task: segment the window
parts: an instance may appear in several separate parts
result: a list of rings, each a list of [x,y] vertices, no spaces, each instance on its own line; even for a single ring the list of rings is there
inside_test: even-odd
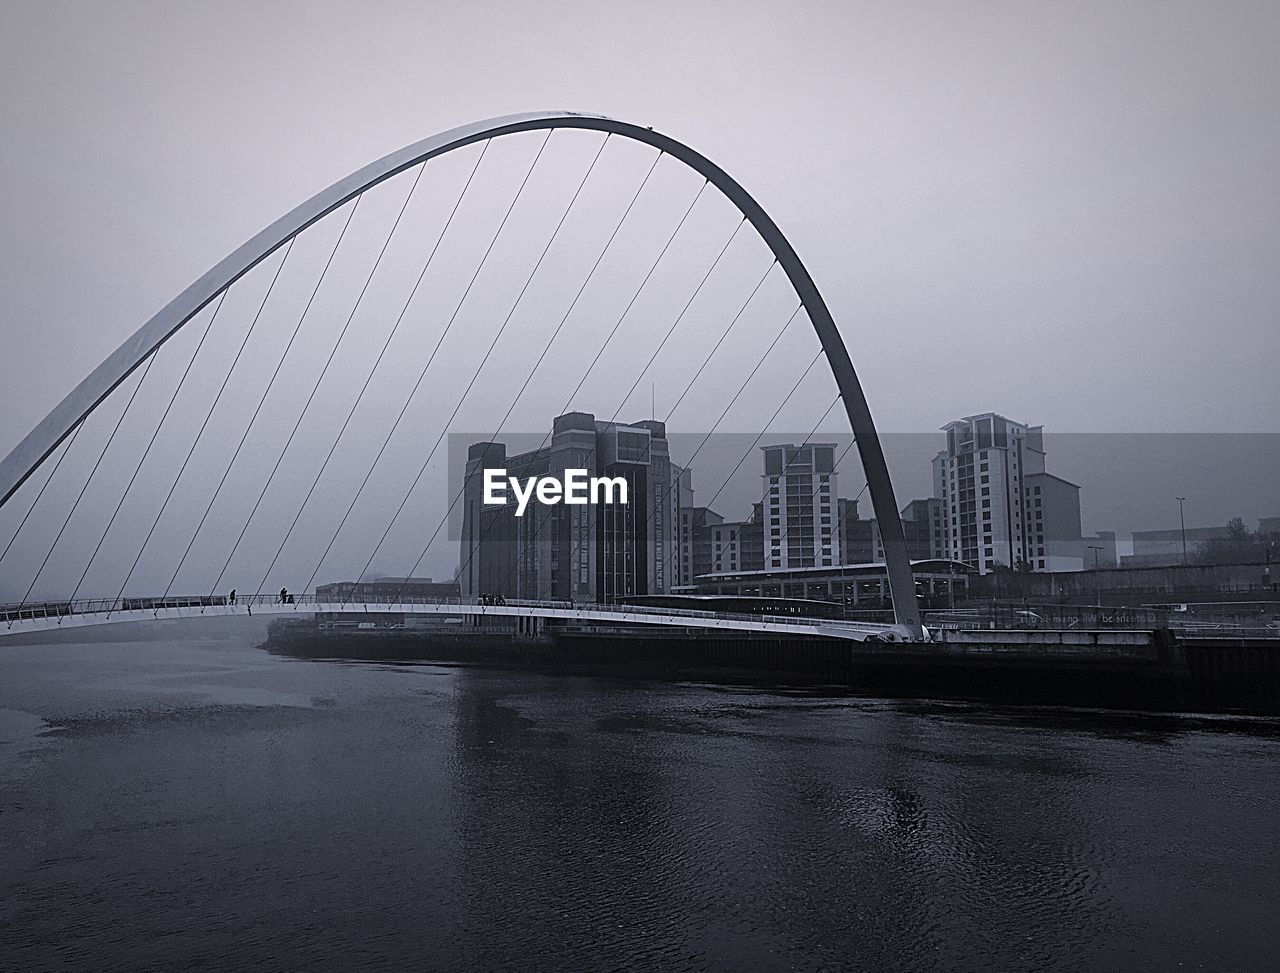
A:
[[[981,492],[981,496],[990,496],[990,487],[988,486],[986,487],[982,487]]]
[[[989,463],[980,463],[980,472],[987,472],[989,469]]]
[[[990,475],[983,475],[980,479],[981,484],[986,484],[990,482]]]

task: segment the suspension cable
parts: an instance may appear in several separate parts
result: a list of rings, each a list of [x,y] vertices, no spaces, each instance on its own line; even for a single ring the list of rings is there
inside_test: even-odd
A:
[[[195,348],[185,367],[183,372],[168,401],[141,457],[135,467],[99,541],[76,587],[77,592],[97,555],[107,534],[119,513],[132,486],[136,480],[199,354],[223,305],[228,289],[224,288],[220,294],[217,305],[207,321]]]
[[[775,335],[768,347],[747,376],[718,417],[704,436],[691,456],[683,464],[684,468],[691,467],[694,461],[729,412],[740,397],[784,334],[795,320],[805,305],[799,304]],[[678,483],[679,477],[674,477],[664,497],[664,504],[670,501]],[[656,505],[647,514],[644,526],[645,534],[657,510]],[[719,346],[719,341],[716,346],[706,358],[698,371],[698,375],[702,372]],[[684,398],[683,393],[664,421],[669,422],[671,416]],[[745,309],[745,303],[734,319],[735,323]],[[687,393],[692,386],[692,380],[684,392]],[[729,333],[727,329],[721,340]],[[731,324],[729,330],[733,329]],[[697,374],[693,378],[696,380]]]
[[[305,314],[305,309],[293,330],[287,343],[249,420],[245,425],[236,447],[178,563],[162,597],[167,597],[214,505],[243,447],[297,337]],[[250,335],[257,325],[292,248],[297,239],[297,234],[290,239],[288,249],[260,304],[249,329]],[[353,206],[338,238],[339,244],[354,211]]]
[[[486,265],[495,245],[520,198],[554,129],[548,131],[538,152],[525,175],[502,220],[494,234],[480,262],[472,276],[462,296],[454,310],[447,327],[451,327],[472,289],[476,281]],[[515,309],[515,305],[508,314],[502,325],[493,339],[463,392],[451,415],[442,428],[419,472],[410,488],[409,493],[413,490],[439,446],[447,432],[449,425],[457,414],[487,361],[495,348]],[[517,300],[517,305],[532,278],[532,274]],[[538,266],[535,264],[535,273]],[[404,505],[402,500],[401,509]]]
[[[125,588],[130,580],[171,500],[211,418],[219,403],[253,332],[258,320],[256,316],[240,344],[233,359],[178,471],[134,560],[117,596],[118,599],[122,597]],[[296,237],[290,241],[267,289],[268,296],[275,285],[292,250]]]
[[[763,437],[817,362],[824,352],[820,349],[768,420],[756,436],[715,493],[705,505],[709,508],[729,484]],[[819,420],[819,426],[839,400],[838,394],[836,398],[824,412]]]
[[[668,413],[665,422],[669,420],[684,399],[713,357],[735,326],[750,303],[778,262],[775,257],[772,263],[762,276],[731,321],[728,327],[722,334],[686,386]],[[796,315],[794,311],[787,323]]]
[[[840,464],[848,453],[856,443],[856,436],[854,436],[838,457],[833,464],[833,471],[837,470]],[[838,535],[845,518],[844,514],[838,513],[833,533]],[[737,529],[731,532],[729,538],[729,543],[732,544],[736,539],[741,530],[747,524],[743,523]],[[856,504],[857,502],[866,491],[869,485],[869,480],[853,499],[852,503]],[[832,406],[829,406],[827,411],[820,422],[824,420],[831,410]],[[791,464],[789,462],[784,468],[783,472],[790,468]],[[707,506],[710,507],[710,502],[714,502],[714,496]],[[804,445],[808,443],[808,437],[805,441]],[[851,507],[845,509],[853,509]],[[810,437],[813,434],[811,431]],[[716,495],[718,498],[719,492]],[[814,431],[816,433],[816,426]],[[841,499],[837,497],[837,500]],[[842,554],[843,557],[843,549]]]
[[[563,406],[561,412],[566,410],[574,397],[581,388],[599,360],[635,304],[639,296],[666,254],[675,238],[687,220],[690,214],[705,190],[710,181],[704,180],[698,191],[685,209],[680,219],[671,233],[668,237],[655,260],[651,265],[609,333],[604,342],[585,371]],[[445,516],[437,526],[422,551],[419,555],[409,573],[405,578],[396,596],[398,598],[408,580],[417,569],[421,562],[425,557],[441,528],[447,521],[450,513],[464,492],[475,472],[464,481],[462,490],[454,497],[447,510]],[[543,447],[550,437],[549,431],[544,437],[542,443]],[[653,165],[655,166],[662,156],[660,152]],[[419,474],[419,478],[425,470],[425,464]],[[612,242],[612,235],[609,242]],[[418,479],[415,479],[415,486]],[[653,166],[649,171],[652,172]],[[635,201],[633,196],[632,203]],[[630,211],[630,205],[627,210]],[[648,177],[646,174],[646,182]]]
[[[742,228],[746,223],[745,214],[740,220],[717,254],[707,271],[703,275],[698,284],[664,335],[657,347],[644,366],[637,375],[626,395],[624,395],[617,408],[612,415],[609,421],[615,422],[618,416],[622,411],[630,397],[639,383],[652,365],[656,358],[679,325],[714,271],[725,255],[733,241]],[[591,364],[576,388],[574,394],[580,389],[586,378],[598,360],[603,351],[603,347]],[[542,521],[538,521],[535,525],[535,534],[540,530],[546,518],[551,517],[551,512],[549,511]],[[622,319],[620,318],[618,323],[611,332],[606,342],[606,346],[617,331]],[[765,277],[762,277],[760,281],[753,290],[748,298],[748,303],[755,293],[763,283]],[[586,459],[590,459],[596,455],[596,448],[593,443],[592,449],[588,451]],[[463,490],[474,476],[475,470],[464,483]],[[771,263],[764,276],[766,277],[776,262],[776,259]],[[543,438],[543,446],[550,436],[550,432]],[[675,234],[667,241],[668,247]],[[454,503],[450,505],[450,511],[455,503],[458,498],[455,498]],[[592,518],[596,517],[596,512],[592,510]],[[743,307],[739,312],[739,316],[745,308],[745,303]],[[659,262],[661,259],[662,254],[659,254]],[[630,310],[631,304],[629,304],[627,310]],[[667,251],[665,246],[662,253]],[[649,279],[647,274],[645,282]],[[705,189],[706,183],[701,188]],[[470,556],[467,563],[470,564]],[[692,203],[689,209],[692,210]],[[634,303],[634,296],[631,303]],[[696,204],[697,196],[694,201]],[[687,218],[688,210],[685,215]],[[656,267],[657,261],[653,266]],[[642,282],[641,288],[644,287]],[[702,193],[700,189],[699,195]],[[623,318],[626,314],[625,310]],[[733,326],[731,322],[730,328]],[[594,523],[592,528],[594,531]],[[482,535],[481,541],[484,539]],[[639,292],[637,290],[637,297]],[[737,318],[735,317],[735,323]]]
[[[571,302],[555,328],[551,337],[530,372],[516,398],[517,403],[552,344],[566,323],[605,257],[664,153],[659,152],[632,196]],[[425,472],[435,451],[434,447],[402,498],[369,558],[357,577],[357,581],[367,572]]]
[[[354,316],[355,307],[330,350],[327,360],[311,390],[305,403],[288,437],[252,507],[249,515],[241,529],[234,544],[221,569],[211,591],[215,590],[227,571],[244,537],[288,451],[333,361]],[[490,141],[486,139],[463,189],[464,194],[487,151]],[[376,261],[369,277],[378,267]],[[363,195],[357,197],[357,206]],[[457,211],[457,202],[453,210]],[[389,244],[390,234],[386,240]],[[390,232],[394,233],[395,225]],[[384,243],[383,252],[387,249]],[[358,297],[356,307],[360,303]],[[380,254],[378,261],[382,260]]]
[[[25,605],[62,536],[105,457],[121,426],[147,377],[156,358],[155,349],[149,355],[146,365],[139,380],[134,387],[123,409],[70,509],[63,523],[49,548],[23,597],[19,607]]]
[[[70,438],[52,468],[49,475],[41,486],[32,503],[25,513],[7,544],[3,552],[0,552],[0,563],[3,563],[4,558],[17,539],[27,521],[34,511],[40,500],[66,456],[70,451],[84,423],[83,418],[77,422]]]
[[[561,409],[562,414],[567,410],[616,334],[660,263],[677,235],[710,182],[705,180],[685,210],[681,218],[661,249],[656,259],[652,264],[598,351],[573,390],[567,398]],[[550,437],[549,432],[543,441],[543,446]]]
[[[547,243],[544,247],[491,344],[489,351],[491,353],[519,306],[533,280],[560,232],[595,167],[610,137],[610,132],[602,141],[585,173],[576,188]],[[304,592],[309,589],[330,551],[385,451],[425,377],[431,362],[430,358],[421,372],[384,441],[363,479],[356,493],[329,541],[315,568],[303,589]],[[490,356],[486,354],[480,366],[481,369]],[[524,381],[527,387],[529,378]],[[544,348],[543,357],[547,353]],[[462,396],[465,400],[466,391]],[[544,145],[550,136],[550,131]],[[535,363],[534,370],[538,367]]]
[[[451,328],[453,323],[460,311],[471,291],[482,270],[487,263],[489,257],[503,229],[506,225],[526,186],[533,172],[542,156],[552,134],[555,129],[549,129],[522,180],[515,195],[512,200],[488,245],[480,262],[470,280],[452,314],[450,320],[446,326],[446,331]],[[287,533],[285,539],[281,544],[280,548],[259,585],[259,589],[264,584],[271,571],[279,557],[289,536]],[[351,414],[349,414],[346,421],[326,459],[325,464],[326,466],[338,444],[354,411],[354,406]],[[297,521],[316,487],[319,481],[319,473],[317,477],[303,502],[303,504],[294,520],[294,525],[296,525]],[[373,374],[371,371],[369,379],[366,379],[365,388],[367,388],[369,380]],[[485,358],[481,363],[481,368],[488,357],[487,352]],[[323,464],[320,473],[322,474],[324,470]],[[373,370],[376,370],[377,364],[376,362]],[[291,524],[290,532],[294,529]],[[474,375],[471,382],[475,381]],[[489,350],[492,351],[492,344]],[[470,385],[467,386],[469,392]],[[364,388],[361,392],[363,395]],[[314,578],[314,571],[312,577]]]
[[[733,241],[747,221],[744,214],[728,238],[688,299],[641,370],[637,375],[630,388],[620,401],[609,421],[615,422],[638,385],[677,328],[727,252]],[[590,512],[592,524],[590,529],[594,532],[598,512],[593,508]],[[597,451],[594,442],[587,458],[593,458]],[[763,276],[752,292],[751,297],[763,282]],[[766,272],[766,278],[776,261],[776,257]]]
[[[362,198],[363,194],[356,196],[341,229],[282,354],[248,424],[247,424],[231,460],[218,485],[192,540],[192,544],[229,474],[264,404],[272,386],[282,367],[298,335],[349,227]],[[230,555],[210,589],[210,597],[217,588],[230,561]],[[248,525],[247,520],[237,539],[237,546]],[[255,503],[250,519],[258,507]]]
[[[382,347],[365,381],[311,485],[283,538],[271,563],[258,585],[258,594],[292,534],[354,414],[399,325],[398,320]],[[374,263],[355,302],[339,337],[315,387],[317,390],[342,339],[355,316],[398,227],[418,186],[426,166],[426,160],[419,166],[413,182],[402,204]],[[311,400],[309,397],[304,413]]]
[[[744,215],[719,252],[716,257],[644,366],[619,404],[610,421],[615,421],[632,394],[686,314],[746,222],[746,216]]]
[[[599,360],[607,346],[619,329],[636,300],[670,246],[680,228],[687,219],[694,206],[709,183],[705,181],[684,213],[680,221],[668,239],[637,290],[610,332],[605,342],[583,374],[573,391],[561,409],[561,413],[568,409],[574,397],[581,388]],[[611,417],[610,422],[615,421],[636,387],[655,359],[662,347],[674,332],[716,267],[724,256],[733,240],[747,220],[744,215],[721,248],[716,257],[667,331],[658,347],[633,382],[631,388],[621,401]],[[460,577],[464,566],[469,565],[484,538],[488,532],[487,528],[482,533],[476,545],[468,555],[467,561],[459,570]],[[535,535],[540,531],[542,526],[551,515],[551,510],[542,519],[536,522],[534,528]],[[537,449],[543,449],[552,434],[548,431]],[[463,486],[464,491],[477,471],[473,471],[465,480]],[[596,455],[596,448],[594,444],[588,452],[586,458],[590,459]],[[753,290],[751,296],[758,290],[764,279],[763,277]],[[450,512],[461,495],[461,491],[450,506]],[[772,269],[772,263],[766,271],[765,277]],[[745,303],[738,313],[738,317],[745,309]],[[737,315],[730,325],[730,329],[736,323]],[[425,556],[425,549],[422,556]]]
[[[685,467],[689,466],[698,458],[698,454],[702,451],[716,430],[724,419],[730,412],[737,401],[742,395],[756,374],[768,359],[777,343],[781,341],[783,333],[785,334],[792,323],[804,308],[803,303],[800,303],[783,324],[776,334],[773,335],[773,341],[769,342],[769,347],[765,349],[763,355],[760,355],[759,359],[751,369],[750,374],[742,382],[737,389],[728,403],[723,409],[717,420],[713,422],[712,427],[704,435],[694,452],[684,463]],[[485,529],[483,534],[481,533],[479,541],[471,551],[467,553],[467,558],[458,572],[461,575],[471,563],[480,544],[484,543],[485,536],[489,534],[489,529]],[[675,492],[678,478],[673,478],[671,485],[667,490],[666,496],[663,501],[668,501]],[[652,521],[655,512],[658,512],[656,507],[654,510],[649,512],[649,516],[645,520],[645,533],[648,533],[649,525]],[[700,375],[703,367],[707,366],[711,356],[716,352],[716,348],[712,348],[712,351],[703,362],[703,366],[698,370]],[[675,412],[677,407],[681,405],[677,400],[676,406],[673,406],[671,412],[668,412],[666,421],[671,421],[671,417]],[[507,571],[507,581],[511,580],[511,576],[513,569]],[[689,392],[689,388],[685,388],[685,393]],[[492,529],[492,522],[490,522],[490,529]],[[666,563],[664,563],[664,570],[666,570]],[[739,316],[743,313],[740,309]],[[737,315],[733,320],[737,321]],[[694,379],[699,378],[695,374]],[[677,539],[677,550],[678,548],[678,537]],[[541,527],[540,523],[536,527]],[[746,305],[742,306],[745,310]],[[750,302],[750,297],[747,301]],[[731,323],[730,328],[733,328]]]
[[[798,381],[751,444],[717,491],[705,505],[709,508],[723,491],[746,460],[751,455],[759,441],[767,432],[768,428],[780,413],[782,409],[823,353],[821,348]],[[802,443],[800,449],[807,445],[841,398],[839,392],[835,397]],[[730,533],[730,543],[736,538],[741,529],[741,524],[738,529]],[[790,464],[784,467],[784,474]]]

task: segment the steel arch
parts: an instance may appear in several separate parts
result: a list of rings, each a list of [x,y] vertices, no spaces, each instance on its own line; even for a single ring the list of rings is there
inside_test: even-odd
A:
[[[499,117],[467,124],[411,144],[372,163],[331,185],[265,228],[207,272],[152,317],[70,392],[0,463],[0,503],[1,507],[77,425],[153,352],[220,293],[297,234],[364,191],[417,164],[478,141],[521,132],[559,128],[601,131],[647,144],[685,163],[719,189],[741,212],[775,255],[808,313],[835,379],[856,440],[883,543],[889,584],[897,623],[918,636],[923,633],[912,573],[896,501],[879,438],[865,396],[840,333],[810,274],[776,224],[737,180],[695,150],[670,137],[647,128],[603,116],[569,112],[534,112]]]

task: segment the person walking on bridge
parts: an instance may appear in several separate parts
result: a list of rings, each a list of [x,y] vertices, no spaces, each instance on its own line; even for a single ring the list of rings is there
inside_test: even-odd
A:
[[[230,592],[228,598],[228,604],[232,606],[236,605],[236,589],[232,588]]]
[[[288,595],[287,588],[282,587],[280,591],[280,602],[282,605],[287,603]]]

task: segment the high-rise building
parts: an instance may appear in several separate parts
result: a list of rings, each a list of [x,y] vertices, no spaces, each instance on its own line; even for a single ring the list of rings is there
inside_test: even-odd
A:
[[[835,524],[838,516],[837,474],[834,469],[835,443],[809,443],[798,446],[789,444],[762,447],[764,458],[762,519],[761,523],[764,566],[768,568],[789,568],[839,565],[841,560],[840,534]]]
[[[935,494],[942,502],[941,514],[948,557],[970,564],[984,574],[1000,563],[1013,568],[1025,563],[1035,571],[1078,569],[1083,565],[1078,555],[1080,538],[1079,486],[1046,472],[1042,426],[1028,426],[992,412],[953,421],[944,426],[948,444],[933,459]]]
[[[591,414],[576,412],[557,417],[547,446],[509,457],[502,443],[475,443],[469,448],[464,495],[460,585],[464,596],[495,595],[516,598],[611,602],[627,596],[669,592],[678,572],[677,517],[680,501],[680,468],[670,462],[664,423],[653,420],[629,424],[598,421]],[[483,505],[483,485],[485,468],[506,469],[508,477],[553,476],[563,480],[566,469],[585,470],[588,476],[623,477],[628,487],[628,504],[529,506],[522,517],[515,516],[516,504]]]

